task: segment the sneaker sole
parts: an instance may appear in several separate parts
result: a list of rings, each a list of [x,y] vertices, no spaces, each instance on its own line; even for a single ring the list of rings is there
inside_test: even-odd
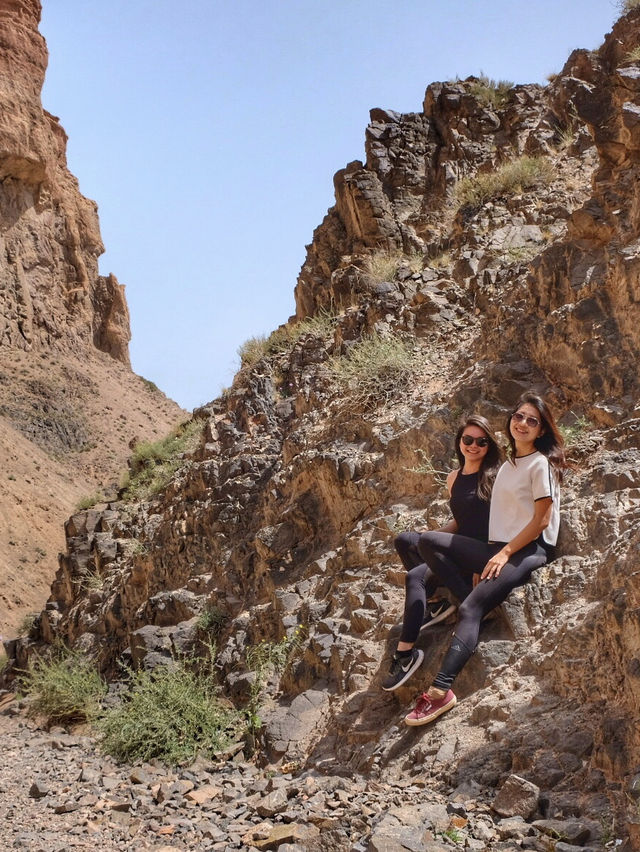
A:
[[[412,719],[407,716],[405,718],[405,723],[409,726],[419,726],[427,724],[433,721],[457,704],[457,699],[455,695],[451,701],[444,705],[435,712],[424,719]]]
[[[434,625],[443,621],[450,615],[456,611],[456,606],[452,604],[449,607],[426,623],[422,625],[419,632],[421,633],[429,628]]]
[[[404,675],[404,678],[392,686],[388,687],[381,686],[384,691],[394,691],[404,684],[415,672],[419,668],[423,661],[424,657],[424,652],[418,648],[418,656],[412,665]]]

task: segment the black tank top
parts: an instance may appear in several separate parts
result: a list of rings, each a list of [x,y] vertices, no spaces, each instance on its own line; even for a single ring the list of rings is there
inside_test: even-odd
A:
[[[477,487],[478,473],[464,475],[459,471],[452,488],[450,502],[450,508],[458,526],[458,534],[486,542],[488,538],[488,530],[490,502],[481,500],[477,495],[476,491]]]

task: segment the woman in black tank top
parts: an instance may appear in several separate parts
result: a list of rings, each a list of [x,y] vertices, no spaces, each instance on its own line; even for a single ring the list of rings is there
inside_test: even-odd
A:
[[[453,533],[486,542],[488,537],[488,523],[491,488],[502,458],[495,436],[486,419],[476,414],[465,419],[456,434],[455,449],[460,467],[450,472],[447,478],[447,487],[450,497],[450,506],[453,518],[437,532]],[[420,666],[424,656],[423,651],[414,647],[420,631],[443,620],[456,610],[450,600],[434,598],[437,588],[442,584],[436,573],[427,565],[417,549],[422,534],[418,532],[406,532],[397,536],[393,543],[407,571],[405,584],[406,592],[402,629],[397,649],[392,660],[390,671],[383,681],[382,688],[387,691],[395,690],[407,680]]]

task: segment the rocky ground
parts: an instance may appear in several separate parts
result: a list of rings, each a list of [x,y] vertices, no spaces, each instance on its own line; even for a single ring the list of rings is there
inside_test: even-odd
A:
[[[35,852],[116,852],[123,850],[154,850],[158,852],[269,849],[291,852],[337,850],[348,852],[442,852],[449,850],[527,850],[565,852],[611,848],[617,843],[610,826],[585,818],[551,819],[544,816],[545,806],[535,785],[512,775],[497,794],[473,783],[436,789],[423,779],[418,767],[403,781],[368,780],[363,777],[327,774],[320,768],[262,767],[246,759],[239,745],[214,760],[200,760],[186,768],[170,769],[156,762],[135,767],[118,764],[101,754],[86,730],[44,729],[26,715],[24,703],[7,694],[0,698],[0,818],[3,827],[1,849]]]

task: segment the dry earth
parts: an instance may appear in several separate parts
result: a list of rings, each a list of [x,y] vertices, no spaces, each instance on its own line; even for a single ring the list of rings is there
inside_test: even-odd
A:
[[[42,608],[57,568],[57,554],[64,549],[64,523],[82,499],[101,492],[114,497],[131,451],[130,444],[142,440],[157,441],[188,415],[173,402],[114,358],[96,351],[80,357],[52,352],[34,353],[2,349],[0,358],[0,635],[14,635],[29,614]]]

